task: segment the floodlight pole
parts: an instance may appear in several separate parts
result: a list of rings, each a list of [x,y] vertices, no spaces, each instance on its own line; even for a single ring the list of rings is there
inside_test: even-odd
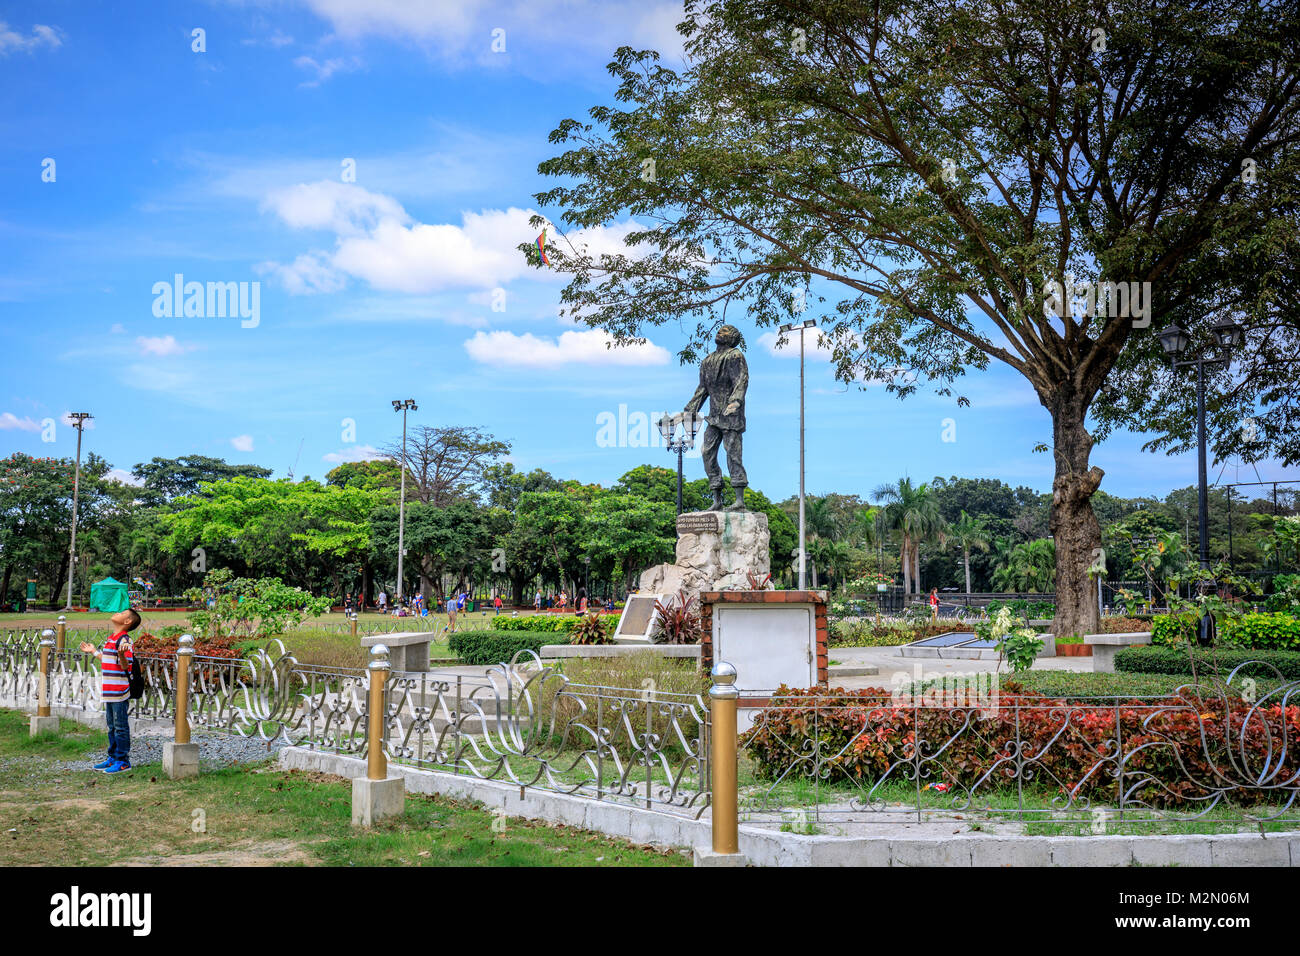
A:
[[[800,344],[799,428],[799,537],[798,560],[798,590],[806,589],[806,532],[805,509],[805,349],[804,334],[806,330],[815,326],[814,320],[806,320],[798,327]],[[791,323],[780,327],[781,334],[794,330],[795,325]]]
[[[73,586],[75,572],[76,538],[78,512],[80,459],[83,427],[86,420],[94,417],[88,413],[70,413],[69,417],[73,419],[73,426],[77,431],[78,435],[77,444],[76,463],[74,475],[74,490],[72,515],[68,586],[65,610],[72,610]]]
[[[406,454],[407,411],[419,408],[412,399],[405,400],[393,400],[394,411],[401,410],[403,415],[402,451],[401,470],[401,486],[399,502],[399,546],[397,566],[397,576],[395,604],[400,607],[401,603],[403,579],[404,545],[404,514],[405,492]]]

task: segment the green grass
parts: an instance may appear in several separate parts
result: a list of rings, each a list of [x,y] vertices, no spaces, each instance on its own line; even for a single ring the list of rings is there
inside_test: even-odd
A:
[[[314,772],[280,770],[272,763],[215,771],[187,781],[169,781],[156,763],[110,777],[94,772],[59,769],[59,760],[77,759],[105,744],[105,733],[66,724],[71,739],[29,741],[25,714],[0,710],[0,865],[37,865],[57,860],[64,865],[99,866],[131,862],[158,865],[208,864],[469,866],[690,866],[684,851],[656,849],[576,829],[504,818],[476,803],[409,794],[404,815],[366,831],[350,825],[351,784],[342,778]],[[194,832],[195,810],[204,811],[205,832]],[[114,824],[120,820],[132,820],[130,828]]]

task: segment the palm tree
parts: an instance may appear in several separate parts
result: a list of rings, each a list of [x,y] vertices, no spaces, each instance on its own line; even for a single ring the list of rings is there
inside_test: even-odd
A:
[[[904,593],[920,593],[920,544],[927,541],[944,539],[948,527],[939,512],[937,500],[925,482],[914,486],[909,478],[902,478],[895,484],[880,485],[873,494],[877,502],[883,503],[880,513],[883,527],[898,534],[900,539],[900,556],[904,577]]]
[[[963,508],[957,522],[952,525],[948,533],[948,540],[962,549],[965,574],[965,586],[967,595],[971,590],[970,555],[972,549],[988,553],[990,545],[989,534],[983,518],[972,518]]]

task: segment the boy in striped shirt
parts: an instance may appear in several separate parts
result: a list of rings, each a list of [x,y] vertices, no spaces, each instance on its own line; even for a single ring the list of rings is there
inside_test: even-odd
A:
[[[141,617],[135,609],[129,609],[116,613],[110,618],[115,630],[101,650],[86,642],[81,643],[81,651],[93,654],[101,660],[102,686],[101,698],[104,704],[108,729],[108,758],[93,768],[110,774],[132,769],[129,760],[131,746],[128,715],[129,702],[129,671],[134,655],[133,646],[128,634],[140,625]]]

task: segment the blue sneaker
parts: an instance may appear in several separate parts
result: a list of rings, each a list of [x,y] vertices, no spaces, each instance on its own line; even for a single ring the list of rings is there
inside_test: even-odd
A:
[[[117,762],[114,758],[110,758],[95,765],[94,765],[93,769],[98,770],[105,770],[113,765]]]
[[[119,761],[102,771],[108,774],[114,774],[130,770],[131,766],[128,762]]]

